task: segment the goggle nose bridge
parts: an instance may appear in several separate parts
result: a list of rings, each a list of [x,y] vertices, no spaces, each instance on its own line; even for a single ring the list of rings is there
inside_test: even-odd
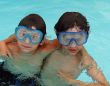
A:
[[[77,41],[73,38],[72,38],[69,43],[69,46],[73,45],[74,42],[75,47],[77,45],[76,42]]]
[[[27,37],[31,43],[32,39],[30,35],[29,34],[25,34],[24,38],[22,39],[25,41]]]

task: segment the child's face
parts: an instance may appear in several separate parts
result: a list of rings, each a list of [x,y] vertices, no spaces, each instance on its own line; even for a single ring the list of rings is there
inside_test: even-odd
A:
[[[16,30],[17,42],[18,42],[18,45],[20,48],[22,52],[25,52],[26,53],[34,52],[37,49],[40,43],[41,38],[42,39],[42,33],[40,33],[39,31],[35,31],[36,28],[32,26],[31,29],[27,29],[25,27],[21,27],[17,29],[17,31]],[[31,30],[31,29],[33,29]]]
[[[63,45],[62,44],[62,48],[64,48],[68,50],[70,54],[75,55],[81,50],[83,45],[76,45],[75,43],[71,43],[73,44],[67,46]],[[65,32],[77,32],[82,31],[79,29],[81,28],[76,26],[72,28],[70,28]]]
[[[20,48],[22,52],[27,53],[33,52],[37,49],[39,45],[38,44],[34,45],[30,44],[28,40],[29,39],[25,39],[28,41],[26,42],[22,42],[18,40],[18,45]]]

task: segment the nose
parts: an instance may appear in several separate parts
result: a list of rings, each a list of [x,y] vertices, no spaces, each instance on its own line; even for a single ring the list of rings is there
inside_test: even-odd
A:
[[[26,44],[30,43],[30,39],[28,37],[25,39],[25,43],[28,43]]]
[[[77,46],[75,41],[73,40],[69,43],[69,47],[76,47]]]

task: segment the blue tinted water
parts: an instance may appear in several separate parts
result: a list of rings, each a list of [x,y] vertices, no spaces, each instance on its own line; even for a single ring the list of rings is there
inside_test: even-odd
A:
[[[44,19],[47,25],[47,31],[48,35],[47,35],[49,39],[53,39],[56,38],[54,31],[54,26],[58,19],[64,12],[69,11],[76,11],[80,12],[87,17],[91,27],[90,37],[89,37],[88,41],[85,46],[90,54],[95,59],[99,66],[102,70],[108,80],[110,81],[110,71],[109,73],[110,68],[109,64],[110,58],[110,35],[110,7],[109,5],[110,1],[108,0],[90,0],[92,1],[86,0],[47,0],[0,0],[0,40],[2,40],[6,38],[11,35],[14,31],[15,28],[18,24],[21,19],[22,18],[27,15],[31,13],[37,13],[41,15]],[[85,71],[84,71],[79,78],[80,79],[84,81],[91,81],[91,78],[86,75],[85,76]]]

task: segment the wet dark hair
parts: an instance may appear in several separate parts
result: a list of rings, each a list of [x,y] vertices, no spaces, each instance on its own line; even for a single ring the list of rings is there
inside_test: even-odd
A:
[[[54,27],[57,34],[57,32],[60,32],[66,31],[70,28],[73,28],[75,26],[79,26],[81,30],[83,30],[88,33],[86,34],[89,34],[89,29],[90,27],[85,16],[84,17],[81,13],[77,12],[65,12],[60,18]]]
[[[44,36],[43,35],[43,39],[46,33],[46,26],[45,22],[41,16],[37,14],[30,14],[28,15],[22,19],[18,25],[19,26],[24,26],[28,27],[28,28],[33,26],[43,32]]]

